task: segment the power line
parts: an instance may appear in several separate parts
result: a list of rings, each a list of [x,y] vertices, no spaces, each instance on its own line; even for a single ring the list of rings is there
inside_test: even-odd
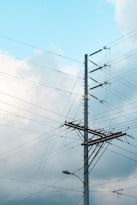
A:
[[[71,77],[76,78],[82,79],[83,78],[79,76],[79,77],[76,75],[66,72],[63,71],[59,69],[56,69],[52,66],[43,65],[39,63],[36,63],[32,61],[27,62],[27,61],[20,58],[16,57],[17,60],[21,60],[22,62],[27,63],[33,65],[35,65],[37,69],[38,65],[39,67],[47,69],[51,71],[51,70],[58,73],[64,74]],[[22,78],[21,76],[14,75],[9,73],[3,72],[1,71],[0,73],[3,74],[11,76],[17,78],[24,79],[26,78]],[[9,57],[9,55],[5,53],[1,52],[0,53],[1,55]],[[33,80],[30,81],[35,83],[35,81],[31,81]],[[39,84],[38,81],[37,84]]]
[[[136,30],[137,32],[137,29],[135,29],[131,31],[124,35],[125,36],[120,37],[117,39],[109,43],[108,43],[106,47],[110,46],[111,48],[125,41],[126,40],[131,38],[132,37],[136,36],[137,35]]]
[[[62,114],[49,109],[45,107],[43,107],[28,101],[23,99],[9,94],[2,91],[0,91],[1,94],[5,95],[20,101],[31,105],[38,108],[42,110],[45,110],[57,115],[67,118],[70,118],[68,117],[67,116]]]
[[[16,78],[18,78],[22,80],[28,81],[29,83],[38,84],[41,86],[46,87],[57,90],[57,91],[61,91],[65,93],[70,93],[76,95],[82,96],[82,95],[74,93],[71,91],[65,90],[61,88],[58,88],[53,86],[40,83],[38,83],[34,81],[24,78],[10,74],[4,73],[3,74],[9,75],[13,77],[14,76]]]
[[[52,55],[54,55],[58,57],[59,57],[72,61],[82,64],[84,63],[76,59],[74,59],[70,57],[65,56],[61,54],[56,53],[48,50],[42,49],[36,46],[22,41],[18,40],[15,39],[8,36],[7,36],[0,34],[0,37],[7,40],[12,41],[18,44],[25,45],[23,46],[30,47],[31,48],[40,50]]]

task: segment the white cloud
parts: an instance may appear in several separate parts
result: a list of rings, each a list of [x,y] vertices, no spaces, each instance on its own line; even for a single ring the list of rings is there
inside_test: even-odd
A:
[[[68,162],[76,167],[76,163],[72,162],[77,160],[78,155],[74,156],[68,151],[73,149],[76,145],[80,147],[80,142],[73,139],[67,137],[66,131],[61,130],[56,128],[63,124],[67,117],[72,117],[75,113],[75,108],[79,106],[82,96],[76,96],[71,93],[73,87],[73,92],[78,92],[81,83],[75,84],[77,78],[73,76],[79,74],[79,68],[74,65],[68,65],[57,57],[52,56],[43,52],[35,52],[34,56],[23,61],[24,60],[18,60],[6,53],[1,52],[0,55],[0,128],[1,132],[0,145],[0,161],[2,165],[0,173],[0,177],[8,177],[1,181],[1,185],[4,183],[1,193],[7,195],[11,199],[25,196],[30,190],[31,184],[28,183],[28,189],[26,189],[26,184],[20,181],[23,179],[32,182],[51,184],[58,180],[56,176],[62,175],[62,171],[68,163]],[[14,179],[19,179],[14,190],[12,187]],[[35,185],[34,192],[38,191],[39,187]],[[17,195],[15,189],[19,189],[20,191]],[[55,71],[56,69],[62,71],[60,72]],[[73,160],[68,159],[72,156]],[[72,109],[69,107],[73,104]]]
[[[135,0],[109,0],[109,2],[113,3],[115,6],[115,16],[118,23],[120,27],[122,32],[125,33],[129,32],[137,28],[136,24],[137,22],[137,17],[136,19],[137,13],[136,15],[137,5],[137,1]]]

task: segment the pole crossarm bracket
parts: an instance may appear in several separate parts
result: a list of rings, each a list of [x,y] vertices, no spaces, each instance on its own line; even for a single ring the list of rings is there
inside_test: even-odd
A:
[[[87,129],[88,133],[101,137],[93,140],[90,140],[81,144],[82,145],[87,145],[89,146],[97,144],[104,142],[110,141],[110,140],[121,137],[126,135],[127,134],[120,131],[120,132],[106,134],[98,131],[87,128],[89,129]],[[64,126],[65,125],[68,126],[70,128],[76,129],[82,131],[84,131],[84,129],[85,131],[84,126],[80,126],[79,124],[75,124],[72,122],[65,122]]]
[[[83,143],[81,144],[84,145],[88,144],[88,146],[94,145],[97,144],[104,142],[106,142],[113,139],[121,137],[126,135],[126,133],[118,132],[116,133],[114,133],[101,138],[96,139],[88,141],[89,142]]]
[[[83,131],[85,130],[84,127],[85,126],[80,126],[79,124],[75,124],[72,122],[65,122],[65,124],[64,125],[71,128]],[[105,134],[97,131],[95,130],[89,129],[88,127],[88,133],[98,136],[102,137],[106,135]]]

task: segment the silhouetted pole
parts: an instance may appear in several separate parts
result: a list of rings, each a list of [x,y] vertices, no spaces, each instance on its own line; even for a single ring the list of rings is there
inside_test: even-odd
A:
[[[87,144],[88,140],[88,56],[89,55],[85,54],[85,68],[84,85],[84,205],[89,205],[89,178],[88,161],[88,142]]]

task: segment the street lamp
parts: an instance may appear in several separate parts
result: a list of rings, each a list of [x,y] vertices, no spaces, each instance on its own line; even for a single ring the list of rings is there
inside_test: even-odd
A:
[[[62,171],[63,174],[72,175],[78,178],[83,184],[84,186],[84,181],[77,175],[76,174],[71,172],[67,170]]]

